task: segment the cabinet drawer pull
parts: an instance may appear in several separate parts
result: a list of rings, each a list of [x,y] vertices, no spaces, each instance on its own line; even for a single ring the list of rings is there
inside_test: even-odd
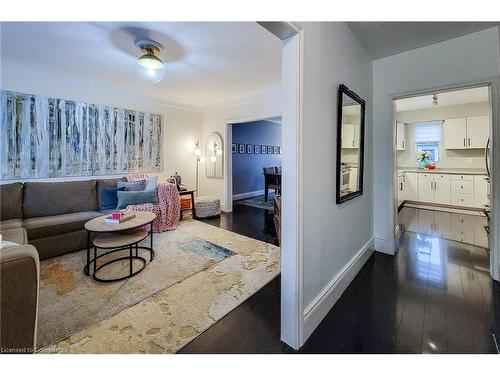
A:
[[[466,138],[463,139],[464,142],[463,143],[464,147],[466,147]]]

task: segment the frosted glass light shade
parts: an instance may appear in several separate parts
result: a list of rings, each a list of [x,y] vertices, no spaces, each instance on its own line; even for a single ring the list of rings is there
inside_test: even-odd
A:
[[[141,78],[142,79],[146,81],[156,83],[162,80],[166,74],[166,70],[164,65],[161,67],[156,69],[148,67],[144,67],[144,66],[138,63],[137,68],[138,66],[138,73]]]

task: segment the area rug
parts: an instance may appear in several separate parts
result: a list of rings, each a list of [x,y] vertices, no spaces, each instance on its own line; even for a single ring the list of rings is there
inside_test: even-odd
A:
[[[234,204],[240,204],[263,209],[271,211],[274,211],[274,204],[273,202],[274,198],[274,194],[269,193],[267,203],[264,199],[264,195],[254,197],[246,199],[235,201]]]
[[[448,207],[429,205],[424,204],[412,203],[405,202],[403,207],[414,208],[435,211],[452,213],[469,215],[473,216],[477,216],[486,217],[485,211],[466,209],[452,208]]]
[[[154,235],[155,258],[141,273],[128,279],[112,283],[100,283],[83,274],[82,270],[86,261],[86,250],[46,260],[41,262],[37,345],[41,348],[65,338],[72,334],[101,321],[201,271],[234,254],[233,252],[182,230],[178,230]],[[98,276],[105,279],[128,274],[129,261],[121,261],[114,263],[98,272]],[[107,259],[128,255],[128,250],[108,255]],[[149,254],[144,249],[140,254],[149,261]],[[143,265],[138,262],[133,266],[138,268]]]
[[[167,238],[176,232],[182,232],[186,236],[192,235],[236,253],[212,266],[185,279],[132,306],[121,311],[111,317],[82,330],[59,342],[43,349],[40,353],[175,353],[239,305],[274,278],[280,273],[280,247],[253,239],[194,220],[180,222],[176,231],[166,233]]]

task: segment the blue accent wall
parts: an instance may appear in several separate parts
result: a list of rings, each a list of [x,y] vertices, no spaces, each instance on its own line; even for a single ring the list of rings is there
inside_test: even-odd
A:
[[[281,155],[257,154],[241,154],[237,153],[232,153],[233,195],[255,191],[264,189],[263,167],[277,167],[281,166]],[[281,125],[267,121],[259,121],[250,123],[232,124],[232,144],[240,144],[281,146]]]

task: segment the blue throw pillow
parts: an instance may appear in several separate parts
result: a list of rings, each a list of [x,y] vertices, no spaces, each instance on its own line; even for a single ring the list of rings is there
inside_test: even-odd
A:
[[[117,192],[126,190],[125,189],[125,187],[119,187],[115,188],[104,188],[101,194],[101,205],[100,210],[116,209],[118,202]]]
[[[135,181],[131,181],[131,182],[120,181],[116,184],[118,188],[123,187],[125,188],[125,191],[143,191],[145,187],[146,183],[146,180],[139,180]]]
[[[117,209],[121,209],[125,208],[129,205],[138,205],[148,203],[157,203],[157,193],[156,188],[155,190],[139,191],[118,191],[117,194],[118,200]]]

